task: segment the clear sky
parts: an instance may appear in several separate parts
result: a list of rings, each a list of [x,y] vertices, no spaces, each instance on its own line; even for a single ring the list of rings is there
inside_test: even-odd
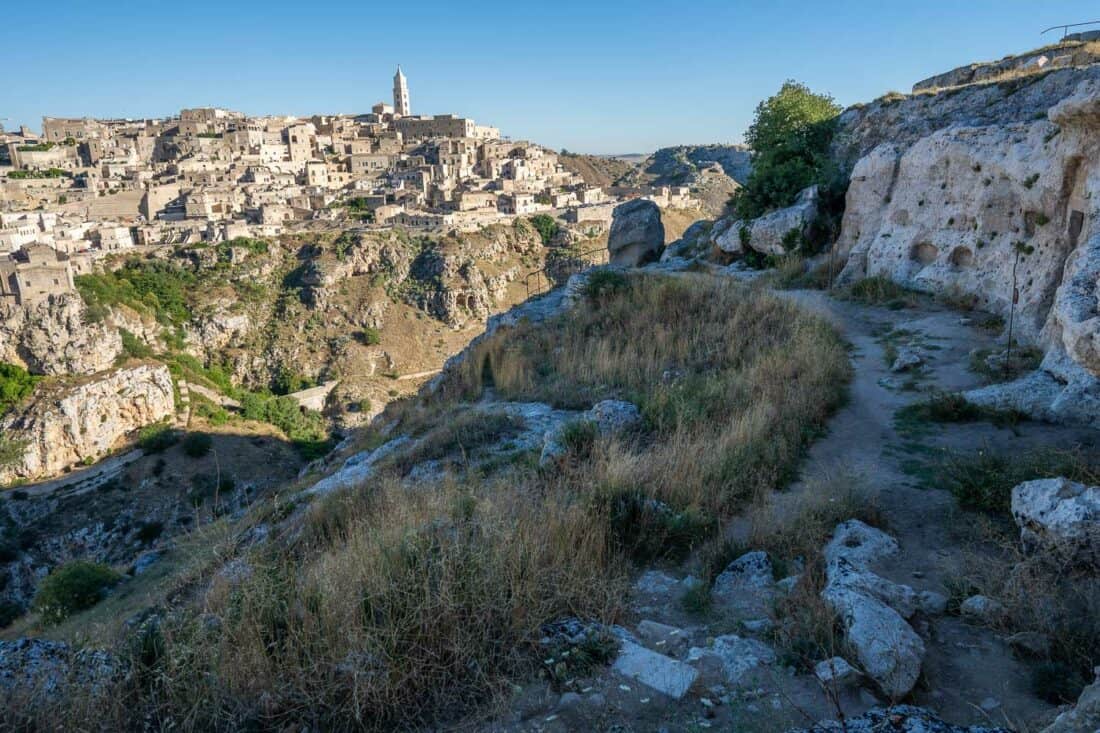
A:
[[[1059,33],[1038,34],[1055,23],[1100,20],[1100,3],[1069,0],[771,0],[766,2],[677,0],[497,2],[278,2],[188,0],[184,3],[64,0],[43,4],[23,4],[0,23],[0,117],[9,129],[25,124],[39,130],[42,116],[161,117],[191,106],[224,106],[251,114],[366,112],[375,101],[390,101],[393,69],[399,62],[408,76],[413,113],[458,113],[501,128],[505,135],[578,151],[600,153],[646,152],[671,144],[739,141],[757,103],[790,77],[832,94],[844,105],[873,98],[891,90],[907,91],[915,80],[973,61],[994,59],[1056,41]]]

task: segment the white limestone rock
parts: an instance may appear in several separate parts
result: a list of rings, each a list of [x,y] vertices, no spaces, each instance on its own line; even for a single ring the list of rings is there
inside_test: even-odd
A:
[[[842,657],[832,657],[815,665],[814,673],[818,680],[830,688],[836,689],[856,684],[862,676],[860,672]]]
[[[0,467],[0,485],[17,479],[34,480],[57,475],[65,469],[89,461],[97,460],[122,447],[138,429],[172,416],[175,411],[173,384],[169,369],[161,364],[148,363],[117,369],[69,384],[41,385],[27,404],[0,420],[0,434],[17,442],[25,442],[22,458]]]
[[[971,621],[987,625],[994,625],[1002,620],[1006,613],[1005,607],[998,601],[983,595],[973,595],[964,600],[960,606],[960,612],[963,617]]]
[[[777,658],[773,649],[759,640],[741,637],[736,635],[724,635],[716,638],[711,646],[703,648],[695,647],[689,650],[687,660],[711,672],[720,671],[726,683],[735,686],[741,686],[755,682],[754,671],[775,663]]]
[[[622,641],[619,654],[612,666],[615,671],[624,676],[637,681],[673,699],[681,699],[693,685],[699,674],[697,670],[688,664],[658,653],[630,641]]]
[[[748,247],[760,253],[780,256],[787,253],[802,243],[818,213],[818,186],[812,186],[801,191],[791,206],[768,213],[754,220],[749,224]],[[739,233],[735,232],[740,247],[741,243]]]
[[[745,554],[735,560],[715,579],[712,589],[712,598],[715,604],[723,610],[746,617],[758,617],[768,611],[775,592],[772,566],[768,553],[761,551],[753,551]]]
[[[1100,487],[1088,486],[1062,478],[1034,480],[1022,483],[1013,488],[1011,502],[1012,514],[1021,531],[1021,540],[1026,548],[1045,550],[1067,560],[1100,565]]]

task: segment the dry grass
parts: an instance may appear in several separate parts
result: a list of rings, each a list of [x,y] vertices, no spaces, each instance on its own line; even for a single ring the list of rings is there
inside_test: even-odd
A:
[[[822,320],[785,301],[701,274],[675,278],[634,277],[622,292],[600,298],[549,325],[522,327],[482,343],[445,390],[475,400],[489,382],[503,398],[542,401],[564,408],[584,408],[601,399],[617,397],[640,405],[652,440],[643,446],[616,444],[596,454],[587,469],[591,482],[623,487],[642,487],[654,497],[679,507],[693,506],[718,517],[789,481],[802,450],[844,398],[850,367],[845,347],[832,329]]]
[[[188,607],[165,619],[152,643],[143,644],[141,672],[110,692],[111,704],[86,719],[127,729],[143,721],[183,730],[306,727],[322,729],[399,729],[446,724],[490,701],[514,681],[538,669],[537,643],[542,625],[569,616],[616,621],[626,594],[630,560],[681,556],[713,532],[723,518],[790,480],[803,449],[843,398],[850,368],[844,344],[823,321],[773,297],[710,276],[635,277],[599,291],[573,312],[538,328],[522,326],[484,341],[433,400],[392,410],[401,431],[434,436],[441,445],[463,440],[476,424],[457,431],[436,423],[492,386],[501,398],[545,401],[561,407],[586,407],[605,396],[627,398],[642,407],[646,429],[619,439],[591,436],[572,459],[550,472],[522,463],[482,479],[472,475],[410,490],[393,471],[352,492],[330,496],[309,508],[301,531],[246,557],[252,573],[240,583],[218,578]],[[42,721],[72,720],[76,712],[53,708]],[[477,424],[493,435],[510,427],[490,421]]]
[[[1024,656],[1032,664],[1032,692],[1054,704],[1074,703],[1083,686],[1093,677],[1093,669],[1100,661],[1100,578],[1093,572],[1059,563],[1053,556],[1044,554],[1026,555],[1021,552],[1015,526],[987,522],[983,525],[977,547],[965,554],[956,575],[947,582],[952,594],[951,609],[970,595],[979,594],[998,600],[1007,611],[995,625],[1005,636],[1023,632],[1038,634],[1049,640],[1049,652]]]

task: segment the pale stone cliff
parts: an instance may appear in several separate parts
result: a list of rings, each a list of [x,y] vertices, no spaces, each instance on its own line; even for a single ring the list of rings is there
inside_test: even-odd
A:
[[[80,380],[70,385],[42,385],[30,403],[2,419],[0,430],[6,439],[24,445],[22,458],[11,464],[0,467],[0,485],[20,479],[30,480],[50,476],[88,460],[96,460],[121,447],[137,429],[172,416],[175,408],[172,380],[168,368],[159,364],[138,364]]]
[[[85,375],[108,369],[123,350],[118,330],[105,324],[88,323],[82,298],[76,293],[54,295],[30,307],[14,305],[0,305],[0,361],[22,365],[34,373],[51,375],[72,374]]]
[[[1043,114],[1030,114],[1030,119],[977,126],[957,125],[934,131],[908,146],[883,142],[857,161],[853,169],[838,251],[849,258],[841,279],[882,276],[919,291],[970,297],[981,308],[1013,319],[1018,339],[1044,348],[1044,399],[1059,406],[1035,404],[1035,380],[1020,392],[1029,395],[1029,403],[1016,405],[1049,416],[1095,422],[1100,372],[1100,230],[1095,193],[1100,187],[1100,85],[1088,69],[1072,91]],[[1012,405],[1003,387],[994,395],[978,395],[980,400]]]

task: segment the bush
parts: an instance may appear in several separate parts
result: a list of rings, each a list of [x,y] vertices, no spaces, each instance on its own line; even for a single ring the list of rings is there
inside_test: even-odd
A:
[[[538,232],[544,245],[548,246],[560,228],[556,220],[552,217],[546,214],[540,214],[530,217],[529,221]]]
[[[912,404],[898,410],[897,417],[902,423],[914,421],[928,421],[942,423],[959,423],[989,421],[999,426],[1011,426],[1027,419],[1026,414],[1013,410],[1001,410],[974,404],[958,393],[941,393],[933,396],[924,401]]]
[[[23,368],[17,365],[4,362],[0,362],[0,415],[18,404],[32,393],[40,378],[31,375]]]
[[[585,294],[590,300],[597,301],[619,294],[629,287],[629,282],[626,276],[614,270],[602,269],[591,273],[585,285]]]
[[[178,441],[179,435],[174,429],[165,423],[161,422],[144,427],[139,431],[137,445],[146,454],[159,453],[169,448]]]
[[[186,455],[193,458],[200,458],[208,454],[212,448],[213,442],[212,437],[206,433],[195,432],[189,434],[184,438],[183,445],[183,450]]]
[[[946,453],[932,469],[928,483],[948,489],[956,496],[961,506],[1001,514],[1009,514],[1012,489],[1020,483],[1035,479],[1061,477],[1091,485],[1100,484],[1100,456],[1076,450],[1036,449],[1029,452],[1001,453],[983,450],[970,454]]]
[[[359,341],[364,345],[370,346],[380,344],[381,340],[381,335],[379,330],[369,326],[362,331],[359,337]]]
[[[695,510],[678,511],[638,490],[613,490],[597,497],[595,510],[607,523],[612,538],[618,549],[637,562],[644,563],[660,558],[682,560],[709,535],[712,525]]]
[[[862,279],[850,286],[843,295],[848,299],[868,305],[884,305],[893,309],[899,309],[907,305],[908,292],[898,284],[883,276],[875,276]]]
[[[775,95],[761,102],[756,109],[754,120],[745,135],[745,140],[753,152],[753,169],[745,185],[735,197],[734,204],[738,216],[743,219],[755,218],[773,209],[789,206],[801,190],[815,183],[827,183],[836,178],[827,153],[840,109],[831,96],[813,93],[807,86],[789,79]]]
[[[143,522],[139,527],[137,534],[137,539],[144,544],[148,544],[160,537],[164,528],[162,522]]]
[[[123,348],[123,356],[138,359],[145,359],[153,356],[153,350],[146,344],[131,332],[125,329],[119,329]]]
[[[121,576],[107,565],[85,561],[74,561],[57,568],[41,582],[34,600],[34,610],[38,612],[44,624],[51,625],[59,623],[73,614],[90,608],[100,601],[106,591],[119,582]]]

